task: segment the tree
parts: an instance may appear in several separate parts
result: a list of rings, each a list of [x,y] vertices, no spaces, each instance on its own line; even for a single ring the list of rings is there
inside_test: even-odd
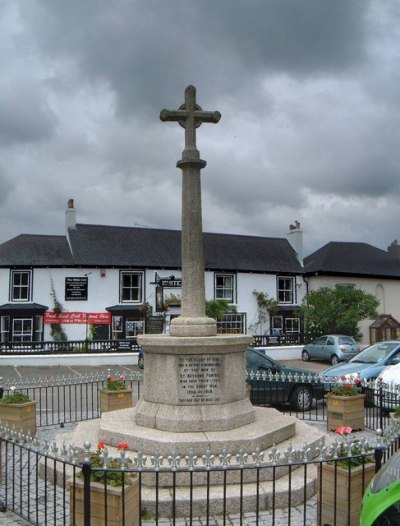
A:
[[[228,301],[224,300],[206,300],[206,315],[211,318],[215,319],[217,321],[222,321],[226,313],[233,312],[237,312],[237,308],[233,305],[230,305]]]
[[[378,316],[377,309],[379,302],[375,296],[360,289],[337,285],[333,287],[322,287],[316,290],[310,291],[307,296],[303,299],[303,303],[299,310],[299,314],[303,316],[305,325],[305,332],[306,340],[310,341],[323,334],[345,334],[353,337],[357,340],[361,339],[362,335],[358,327],[358,323],[365,319],[373,319]]]

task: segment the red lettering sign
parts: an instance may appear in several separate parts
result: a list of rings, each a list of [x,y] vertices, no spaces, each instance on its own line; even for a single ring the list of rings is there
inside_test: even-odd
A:
[[[59,314],[53,311],[46,311],[44,315],[44,324],[91,324],[95,325],[104,324],[111,324],[111,313],[107,312],[92,312],[88,313],[84,312],[63,312]]]

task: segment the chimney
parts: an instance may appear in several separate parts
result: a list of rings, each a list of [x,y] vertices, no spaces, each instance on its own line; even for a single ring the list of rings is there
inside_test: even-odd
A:
[[[287,234],[287,238],[290,243],[295,251],[298,259],[301,265],[303,266],[303,232],[301,229],[300,221],[299,223],[296,219],[295,224],[289,225],[289,231]]]
[[[76,227],[76,210],[74,207],[74,203],[73,199],[69,199],[67,204],[67,208],[65,212],[65,224],[67,232],[69,228],[75,229]]]
[[[395,239],[387,249],[390,256],[397,261],[400,262],[400,247],[398,244],[397,239]]]

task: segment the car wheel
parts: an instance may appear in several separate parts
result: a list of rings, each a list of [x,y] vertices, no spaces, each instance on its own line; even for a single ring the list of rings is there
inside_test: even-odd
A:
[[[303,385],[298,385],[292,392],[290,401],[293,409],[300,412],[307,411],[311,410],[313,396],[312,394],[312,390],[309,386]]]
[[[333,365],[337,365],[339,362],[339,357],[338,359],[337,355],[332,355],[331,358],[331,364]]]
[[[138,367],[141,369],[145,368],[144,367],[144,358],[141,354],[138,359]]]
[[[308,361],[310,360],[309,353],[305,350],[303,350],[301,356],[303,361]]]

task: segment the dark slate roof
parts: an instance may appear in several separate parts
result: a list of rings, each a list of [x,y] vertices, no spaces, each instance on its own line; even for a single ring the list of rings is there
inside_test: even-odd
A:
[[[389,278],[400,278],[400,263],[393,258],[389,253],[365,243],[351,242],[330,242],[304,259],[304,269],[306,275],[319,274],[378,277]]]
[[[86,225],[78,224],[76,229],[70,229],[69,234],[75,260],[77,264],[93,266],[119,266],[181,268],[181,232],[176,230]],[[286,239],[220,234],[204,233],[204,244],[205,268],[210,269],[231,270],[261,272],[282,272],[301,273],[302,269],[290,244]]]
[[[65,266],[73,263],[67,240],[65,236],[38,235],[22,234],[0,245],[0,266]]]
[[[69,238],[72,249],[72,256],[69,250],[66,238],[61,236],[42,236],[22,235],[0,245],[0,266],[60,265],[69,266],[103,267],[180,268],[181,264],[180,243],[180,231],[157,229],[77,224],[75,229],[69,229]],[[302,268],[298,261],[294,250],[287,239],[236,235],[204,233],[205,269],[232,271],[287,273],[302,273]]]

